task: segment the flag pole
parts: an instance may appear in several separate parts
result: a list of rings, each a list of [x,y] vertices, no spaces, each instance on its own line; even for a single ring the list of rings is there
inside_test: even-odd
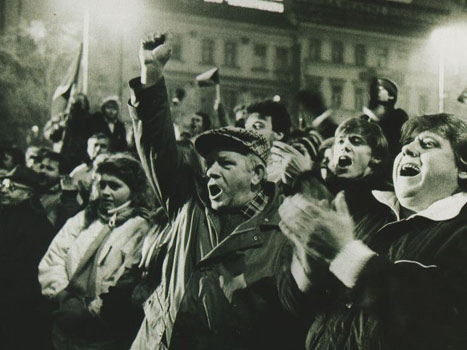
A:
[[[90,16],[89,1],[86,5],[83,23],[83,57],[82,61],[83,83],[83,93],[87,95],[88,85],[88,71],[89,49],[89,26]]]

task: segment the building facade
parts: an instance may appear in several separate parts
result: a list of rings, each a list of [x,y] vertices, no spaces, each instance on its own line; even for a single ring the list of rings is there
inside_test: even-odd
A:
[[[195,76],[215,66],[219,68],[223,103],[230,112],[236,105],[249,103],[259,99],[279,96],[295,116],[294,94],[301,88],[306,87],[321,91],[327,105],[333,109],[336,121],[359,114],[368,101],[368,81],[375,75],[392,78],[399,85],[398,105],[412,115],[438,111],[439,51],[430,44],[430,33],[436,28],[447,24],[465,13],[465,1],[398,0],[270,0],[283,6],[283,13],[238,6],[242,1],[224,0],[137,0],[125,14],[133,18],[117,20],[111,7],[91,14],[89,58],[89,92],[94,103],[108,94],[118,94],[124,102],[128,97],[127,80],[138,74],[137,52],[140,38],[150,32],[169,29],[174,35],[173,57],[168,66],[166,77],[171,95],[181,88],[187,92],[183,105],[183,113],[187,115],[199,110],[215,115],[213,108],[215,93],[214,88],[199,88],[195,82]],[[445,110],[463,115],[466,107],[455,100],[467,84],[467,55],[455,55],[445,61]],[[38,1],[21,0],[21,17],[33,20],[38,14]],[[62,5],[55,10],[54,21],[74,21],[79,27],[79,10],[73,10],[72,17]],[[45,9],[57,6],[58,1],[43,1]],[[47,21],[51,18],[49,13],[42,11],[40,15]],[[101,17],[103,12],[112,18],[107,22]],[[12,0],[3,0],[0,4],[11,4]],[[18,10],[10,9],[9,13],[18,13]],[[8,16],[8,23],[15,22]],[[249,5],[257,0],[248,0]]]

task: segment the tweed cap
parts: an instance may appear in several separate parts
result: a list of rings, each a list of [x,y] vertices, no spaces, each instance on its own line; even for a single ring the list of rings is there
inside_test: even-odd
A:
[[[213,150],[220,147],[224,147],[241,152],[252,153],[256,155],[266,164],[269,156],[270,146],[269,142],[264,137],[253,131],[247,130],[243,128],[233,127],[225,127],[207,131],[198,136],[195,141],[195,147],[199,154],[205,158]]]

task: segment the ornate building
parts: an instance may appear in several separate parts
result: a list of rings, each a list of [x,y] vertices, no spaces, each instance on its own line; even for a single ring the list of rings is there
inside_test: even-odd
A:
[[[174,34],[174,53],[166,74],[169,88],[172,93],[178,88],[186,89],[187,95],[183,107],[188,114],[200,109],[213,114],[214,88],[197,88],[195,76],[213,67],[218,67],[220,72],[222,99],[230,111],[237,104],[248,103],[256,99],[277,96],[294,111],[293,97],[298,89],[307,86],[321,91],[328,106],[334,109],[334,119],[358,115],[367,100],[368,80],[375,75],[386,76],[396,81],[400,91],[398,105],[412,115],[428,112],[436,112],[438,107],[438,89],[439,51],[430,44],[430,33],[436,28],[451,22],[457,17],[465,15],[466,0],[442,1],[428,0],[153,0],[132,1],[133,20],[118,21],[112,18],[113,5],[91,14],[89,68],[90,94],[98,97],[118,93],[124,101],[128,96],[126,83],[129,78],[138,74],[137,50],[140,38],[149,32],[168,29]],[[466,58],[455,54],[456,64],[445,61],[445,110],[463,114],[466,107],[455,100],[467,83]],[[0,0],[0,6],[21,2],[21,15],[30,20],[40,15],[48,21],[47,11],[38,11],[39,1],[25,0],[20,1]],[[79,25],[79,11],[74,9],[72,17],[62,5],[60,9],[50,9],[58,6],[56,0],[43,1],[43,8],[54,11],[53,21],[74,21]],[[110,15],[112,25],[106,26],[101,14]],[[2,24],[13,22],[9,16]],[[9,13],[19,12],[11,8]]]

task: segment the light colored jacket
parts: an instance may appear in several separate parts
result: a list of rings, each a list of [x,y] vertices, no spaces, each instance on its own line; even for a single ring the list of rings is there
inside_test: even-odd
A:
[[[84,210],[68,220],[64,226],[56,236],[49,247],[47,252],[39,264],[39,280],[42,290],[42,294],[50,298],[56,297],[58,293],[66,288],[86,251],[103,228],[105,224],[97,219],[84,229]],[[138,263],[141,257],[141,246],[148,227],[146,220],[140,217],[132,217],[121,225],[113,228],[98,258],[98,267],[96,273],[96,299],[91,302],[90,310],[98,315],[101,304],[99,295],[108,292],[109,288],[115,285],[119,279],[127,269]]]

